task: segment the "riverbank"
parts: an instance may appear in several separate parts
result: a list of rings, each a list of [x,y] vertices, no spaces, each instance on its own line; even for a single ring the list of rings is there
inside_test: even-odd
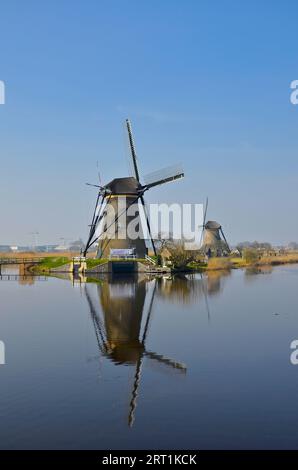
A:
[[[189,263],[184,269],[178,269],[172,268],[172,272],[194,272],[215,271],[244,268],[267,266],[273,266],[298,263],[298,252],[268,256],[260,256],[254,260],[246,260],[240,257],[228,257],[210,258],[207,263],[203,261],[193,262]],[[49,255],[45,256],[39,264],[31,268],[31,271],[38,274],[45,273],[49,273],[53,270],[70,264],[74,254],[66,254],[64,252],[63,256],[57,256]],[[86,260],[87,268],[91,269],[102,264],[107,262],[109,260],[90,258]],[[143,262],[146,260],[138,260]]]
[[[198,270],[216,271],[219,270],[235,269],[242,268],[268,266],[274,266],[286,264],[291,264],[298,263],[298,252],[281,255],[267,256],[261,256],[256,260],[248,261],[240,257],[233,257],[211,258],[205,266],[197,265]]]

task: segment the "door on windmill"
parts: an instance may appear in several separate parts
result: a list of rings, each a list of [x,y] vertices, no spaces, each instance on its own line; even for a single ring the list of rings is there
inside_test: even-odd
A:
[[[135,249],[136,248],[130,248],[128,249],[110,249],[110,253],[109,257],[110,259],[114,258],[119,259],[129,259],[136,258]]]

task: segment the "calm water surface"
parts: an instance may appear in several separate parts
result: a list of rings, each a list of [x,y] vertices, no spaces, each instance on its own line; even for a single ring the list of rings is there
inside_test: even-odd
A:
[[[290,266],[255,272],[238,270],[227,273],[156,279],[116,277],[88,283],[55,278],[9,278],[12,268],[4,272],[0,284],[0,340],[5,343],[6,365],[0,365],[0,448],[5,449],[175,449],[298,448],[298,367],[290,363],[290,342],[298,337],[298,266]]]

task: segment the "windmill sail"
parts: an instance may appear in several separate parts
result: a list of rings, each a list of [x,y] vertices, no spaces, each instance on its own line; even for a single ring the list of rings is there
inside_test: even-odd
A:
[[[144,177],[144,187],[146,187],[146,189],[152,188],[152,187],[176,180],[184,177],[184,172],[181,166],[179,165],[169,167],[165,168],[158,171],[153,172],[149,174]]]
[[[137,163],[137,159],[134,142],[132,132],[130,121],[127,119],[126,118],[126,123],[128,134],[129,142],[131,153],[133,165],[134,173],[134,175],[137,181],[140,182],[140,177],[138,168]]]

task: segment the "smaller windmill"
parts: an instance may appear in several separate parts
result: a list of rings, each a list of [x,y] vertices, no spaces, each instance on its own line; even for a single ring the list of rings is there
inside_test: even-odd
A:
[[[200,246],[201,250],[210,257],[213,256],[223,256],[231,252],[229,245],[223,231],[221,224],[215,221],[206,221],[207,212],[208,206],[208,197],[206,201],[203,221],[203,225],[198,227],[202,229],[201,235]]]

